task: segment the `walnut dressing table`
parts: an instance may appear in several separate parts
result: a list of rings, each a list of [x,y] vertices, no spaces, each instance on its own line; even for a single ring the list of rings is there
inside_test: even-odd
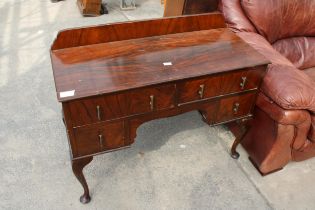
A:
[[[59,33],[51,48],[51,58],[58,100],[62,103],[63,115],[69,141],[73,172],[84,188],[84,193],[79,200],[84,204],[90,201],[89,189],[82,171],[84,167],[92,161],[93,156],[128,147],[135,141],[137,128],[143,123],[154,119],[172,116],[195,110],[199,110],[205,122],[210,125],[214,125],[236,121],[243,122],[252,117],[252,112],[258,90],[264,74],[268,61],[226,28],[222,16],[218,13],[113,24],[66,30]],[[232,148],[232,156],[237,158],[238,154],[235,150],[244,133],[236,138]]]

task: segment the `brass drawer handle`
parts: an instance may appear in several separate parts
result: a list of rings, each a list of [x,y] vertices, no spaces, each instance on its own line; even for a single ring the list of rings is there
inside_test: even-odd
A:
[[[233,107],[233,110],[234,114],[237,114],[239,110],[240,104],[239,103],[235,103]]]
[[[98,120],[101,120],[101,115],[100,106],[99,105],[96,107],[97,111],[97,116]]]
[[[154,110],[154,106],[155,100],[154,95],[151,95],[150,98],[150,106],[152,112]]]
[[[99,134],[99,143],[102,150],[103,148],[103,135],[101,134]]]
[[[247,81],[247,77],[242,77],[242,82],[241,80],[240,86],[242,90],[244,89]]]
[[[205,85],[203,84],[199,86],[201,87],[200,88],[198,92],[200,98],[201,100],[204,96],[204,93]]]

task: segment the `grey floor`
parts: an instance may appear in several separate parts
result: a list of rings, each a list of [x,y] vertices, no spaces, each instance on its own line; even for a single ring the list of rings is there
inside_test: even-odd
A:
[[[94,18],[82,18],[73,0],[68,0],[54,4],[47,0],[0,0],[0,7],[0,169],[0,209],[124,209],[132,210],[147,209],[296,209],[315,209],[314,189],[315,167],[315,158],[301,163],[291,163],[283,171],[262,178],[250,163],[244,150],[240,147],[241,157],[237,162],[230,158],[228,152],[233,139],[232,134],[224,127],[211,128],[204,124],[196,111],[171,118],[149,122],[140,127],[135,145],[129,149],[96,157],[85,171],[91,189],[92,201],[87,205],[82,205],[77,201],[82,190],[71,171],[65,130],[61,121],[60,111],[61,107],[56,98],[49,54],[49,48],[58,30],[71,27],[140,19],[157,18],[162,16],[163,11],[159,0],[137,0],[137,10],[121,12],[119,8],[119,0],[107,1],[110,14]]]

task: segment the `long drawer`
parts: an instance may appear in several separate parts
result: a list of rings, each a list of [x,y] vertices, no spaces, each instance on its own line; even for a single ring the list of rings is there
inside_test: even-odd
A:
[[[258,67],[256,68],[246,69],[233,72],[234,73],[222,74],[206,77],[199,79],[195,79],[186,81],[179,83],[178,88],[178,97],[179,104],[183,104],[214,97],[224,95],[241,92],[252,89],[258,88],[260,84],[262,76],[264,73],[264,68]]]
[[[140,89],[127,92],[110,95],[100,96],[77,100],[69,102],[69,111],[71,116],[72,122],[72,126],[74,127],[96,123],[119,118],[126,116],[130,116],[138,114],[147,113],[161,110],[171,108],[175,105],[174,103],[175,89],[175,85],[165,85],[149,88]]]

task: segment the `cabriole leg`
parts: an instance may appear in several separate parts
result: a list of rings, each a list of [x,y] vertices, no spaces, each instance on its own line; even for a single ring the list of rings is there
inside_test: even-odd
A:
[[[83,172],[83,168],[90,163],[93,159],[93,157],[89,157],[85,158],[76,160],[72,160],[72,168],[73,172],[78,180],[81,184],[84,190],[84,194],[80,197],[80,202],[84,204],[89,203],[91,199],[89,193],[89,189],[85,178]]]
[[[235,140],[232,146],[231,151],[231,157],[234,159],[238,159],[240,155],[236,150],[237,147],[241,142],[249,130],[249,119],[242,119],[237,122],[240,127],[240,131],[238,135],[237,135]]]

